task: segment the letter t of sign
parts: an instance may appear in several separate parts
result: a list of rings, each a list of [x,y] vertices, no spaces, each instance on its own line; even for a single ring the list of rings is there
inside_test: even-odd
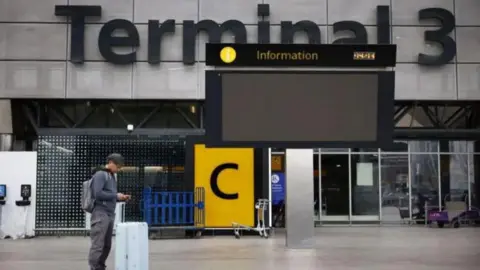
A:
[[[84,62],[84,45],[85,37],[84,39],[85,25],[85,18],[89,16],[92,17],[100,17],[102,13],[102,9],[101,6],[77,6],[73,5],[69,6],[61,5],[57,5],[55,8],[55,16],[63,16],[71,19],[71,23],[70,60],[73,63],[78,63],[80,64]]]

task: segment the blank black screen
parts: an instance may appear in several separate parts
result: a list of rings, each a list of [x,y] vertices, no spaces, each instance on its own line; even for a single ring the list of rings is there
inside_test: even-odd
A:
[[[259,74],[237,73],[224,73],[222,77],[222,140],[227,141],[261,141],[265,142],[274,141],[296,142],[301,141],[349,142],[360,141],[377,141],[378,87],[378,74],[372,73],[339,74],[331,73],[309,73],[299,74],[271,73]]]

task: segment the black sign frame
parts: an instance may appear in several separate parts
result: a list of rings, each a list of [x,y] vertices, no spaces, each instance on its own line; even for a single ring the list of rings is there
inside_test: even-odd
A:
[[[206,66],[237,67],[340,67],[394,67],[396,64],[396,54],[397,46],[384,44],[308,44],[236,44],[206,43]],[[221,56],[222,51],[227,49],[235,52],[235,56],[233,61],[229,63],[225,62]]]
[[[205,116],[205,143],[207,147],[243,147],[266,148],[386,148],[392,145],[393,141],[394,123],[392,119],[394,118],[394,97],[395,75],[395,71],[288,71],[266,71],[258,70],[254,71],[216,70],[206,70],[205,75],[206,91],[205,108],[208,113]],[[229,73],[254,74],[265,74],[269,73],[282,74],[373,74],[378,75],[377,124],[377,135],[375,141],[273,141],[225,141],[222,137],[222,75]]]

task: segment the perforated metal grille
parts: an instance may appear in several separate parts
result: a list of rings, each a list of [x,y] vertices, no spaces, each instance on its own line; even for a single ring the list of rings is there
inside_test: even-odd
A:
[[[111,153],[121,153],[125,158],[125,168],[117,175],[119,192],[127,193],[132,195],[132,200],[127,205],[125,213],[126,221],[134,221],[143,220],[140,208],[142,192],[145,187],[149,186],[158,191],[193,191],[193,182],[184,180],[183,171],[185,160],[185,140],[179,136],[137,136],[123,135],[117,136],[108,135],[104,136],[40,136],[38,148],[36,228],[41,230],[44,234],[52,234],[46,229],[58,230],[69,229],[85,229],[85,215],[80,206],[81,187],[82,182],[90,178],[94,171],[105,164],[105,158]],[[72,234],[68,230],[60,234]]]

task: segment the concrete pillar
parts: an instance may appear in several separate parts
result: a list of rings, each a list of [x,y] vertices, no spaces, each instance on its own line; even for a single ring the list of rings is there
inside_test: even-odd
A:
[[[12,117],[11,104],[10,100],[1,99],[0,102],[0,151],[13,151],[13,138]]]
[[[11,104],[10,100],[2,99],[0,99],[0,134],[11,134],[13,133],[12,124],[12,115]]]
[[[0,134],[0,151],[12,151],[13,149],[13,135],[9,134]]]
[[[314,248],[315,243],[314,226],[314,188],[313,183],[314,173],[314,156],[313,149],[287,149],[286,154],[286,242],[287,248],[298,249],[309,249]]]

